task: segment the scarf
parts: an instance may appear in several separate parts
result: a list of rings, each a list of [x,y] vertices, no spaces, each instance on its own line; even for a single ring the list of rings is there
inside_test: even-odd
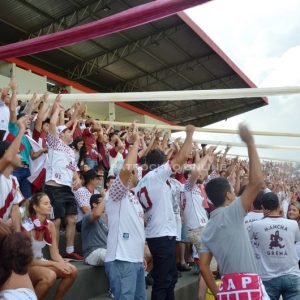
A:
[[[42,224],[40,221],[34,214],[32,217],[31,215],[31,219],[34,226],[35,232],[35,239],[38,240],[39,240],[40,234],[43,233],[44,233],[44,240],[48,245],[52,245],[52,237],[48,227],[48,223],[47,218]]]

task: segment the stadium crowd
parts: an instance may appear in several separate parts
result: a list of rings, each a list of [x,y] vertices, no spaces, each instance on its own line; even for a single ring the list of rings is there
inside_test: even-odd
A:
[[[194,263],[193,256],[199,257],[195,260],[200,268],[198,299],[204,300],[208,286],[217,299],[287,299],[300,299],[300,273],[298,263],[300,259],[300,192],[299,165],[291,163],[260,161],[251,132],[242,124],[239,129],[240,137],[248,148],[249,160],[228,159],[229,146],[223,153],[212,146],[201,145],[193,141],[194,126],[187,126],[185,140],[171,138],[170,132],[164,132],[156,128],[141,130],[135,121],[128,127],[103,126],[99,120],[88,117],[86,104],[75,102],[69,110],[63,107],[60,94],[51,105],[46,93],[39,99],[35,93],[32,99],[25,103],[17,99],[17,82],[12,78],[9,85],[2,88],[0,106],[0,299],[43,299],[59,278],[54,299],[63,299],[77,277],[77,269],[70,261],[81,260],[92,266],[104,266],[109,281],[110,296],[119,299],[146,299],[146,286],[152,284],[152,300],[175,299],[174,290],[180,272],[190,271]],[[82,253],[78,253],[74,246],[76,232],[81,234],[82,244]],[[59,241],[62,234],[66,240],[66,249],[60,254]],[[218,288],[215,280],[219,273],[223,284]],[[217,261],[218,270],[213,271],[212,261]],[[49,257],[45,256],[44,248],[49,248]]]

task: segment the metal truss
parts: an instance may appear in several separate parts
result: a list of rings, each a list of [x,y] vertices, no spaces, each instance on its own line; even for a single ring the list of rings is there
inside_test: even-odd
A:
[[[187,27],[184,23],[179,25],[173,26],[165,30],[158,32],[135,41],[130,42],[123,46],[104,53],[98,56],[94,57],[83,63],[76,66],[71,70],[68,71],[71,78],[75,80],[86,77],[97,71],[99,71],[104,68],[116,62],[121,59],[123,59],[136,52],[150,45],[157,43],[165,38],[173,35],[179,31]]]
[[[27,38],[27,39],[57,32],[65,29],[70,28],[81,23],[82,23],[88,19],[99,10],[105,8],[112,0],[98,0],[94,1],[83,7],[78,6],[76,10],[69,14],[57,19],[34,6],[26,1],[22,1],[22,4],[30,8],[51,20],[52,22],[42,27],[37,28],[36,31],[34,28]],[[72,4],[76,5],[76,2],[72,1]]]
[[[211,57],[215,56],[215,53],[210,53],[210,54],[193,59],[181,64],[170,66],[152,73],[149,75],[142,76],[126,82],[118,85],[114,89],[115,91],[122,92],[131,92],[135,90],[143,90],[147,87],[158,82],[163,81],[171,77],[175,74],[180,74],[185,71],[189,70],[193,71],[200,65],[204,62],[209,60]],[[195,84],[191,85],[195,87]]]

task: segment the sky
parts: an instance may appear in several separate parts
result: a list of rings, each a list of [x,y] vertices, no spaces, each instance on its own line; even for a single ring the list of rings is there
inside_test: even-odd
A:
[[[215,0],[186,11],[189,15],[209,36],[258,87],[276,87],[300,85],[300,20],[299,16],[300,6],[300,0],[287,0],[283,1],[275,0]],[[300,108],[299,94],[292,96],[268,97],[269,105],[209,126],[211,128],[222,128],[237,129],[239,122],[244,122],[253,130],[279,132],[293,132],[300,133],[300,124],[299,120]],[[268,149],[260,149],[259,153],[261,157],[300,160],[300,151],[292,151]],[[283,145],[289,145],[300,146],[300,138],[270,137],[256,136],[255,139],[258,144]],[[240,142],[238,135],[197,133],[197,138],[209,140]],[[246,148],[232,148],[229,153],[236,154],[246,154]]]

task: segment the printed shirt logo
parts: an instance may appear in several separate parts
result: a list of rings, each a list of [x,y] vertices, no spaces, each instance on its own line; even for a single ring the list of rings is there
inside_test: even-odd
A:
[[[276,247],[280,248],[280,249],[285,247],[286,246],[280,243],[284,240],[283,239],[279,234],[279,230],[278,230],[274,232],[276,233],[275,234],[271,234],[270,237],[271,243],[270,241],[269,248],[269,249],[273,250],[273,248],[278,248]]]

